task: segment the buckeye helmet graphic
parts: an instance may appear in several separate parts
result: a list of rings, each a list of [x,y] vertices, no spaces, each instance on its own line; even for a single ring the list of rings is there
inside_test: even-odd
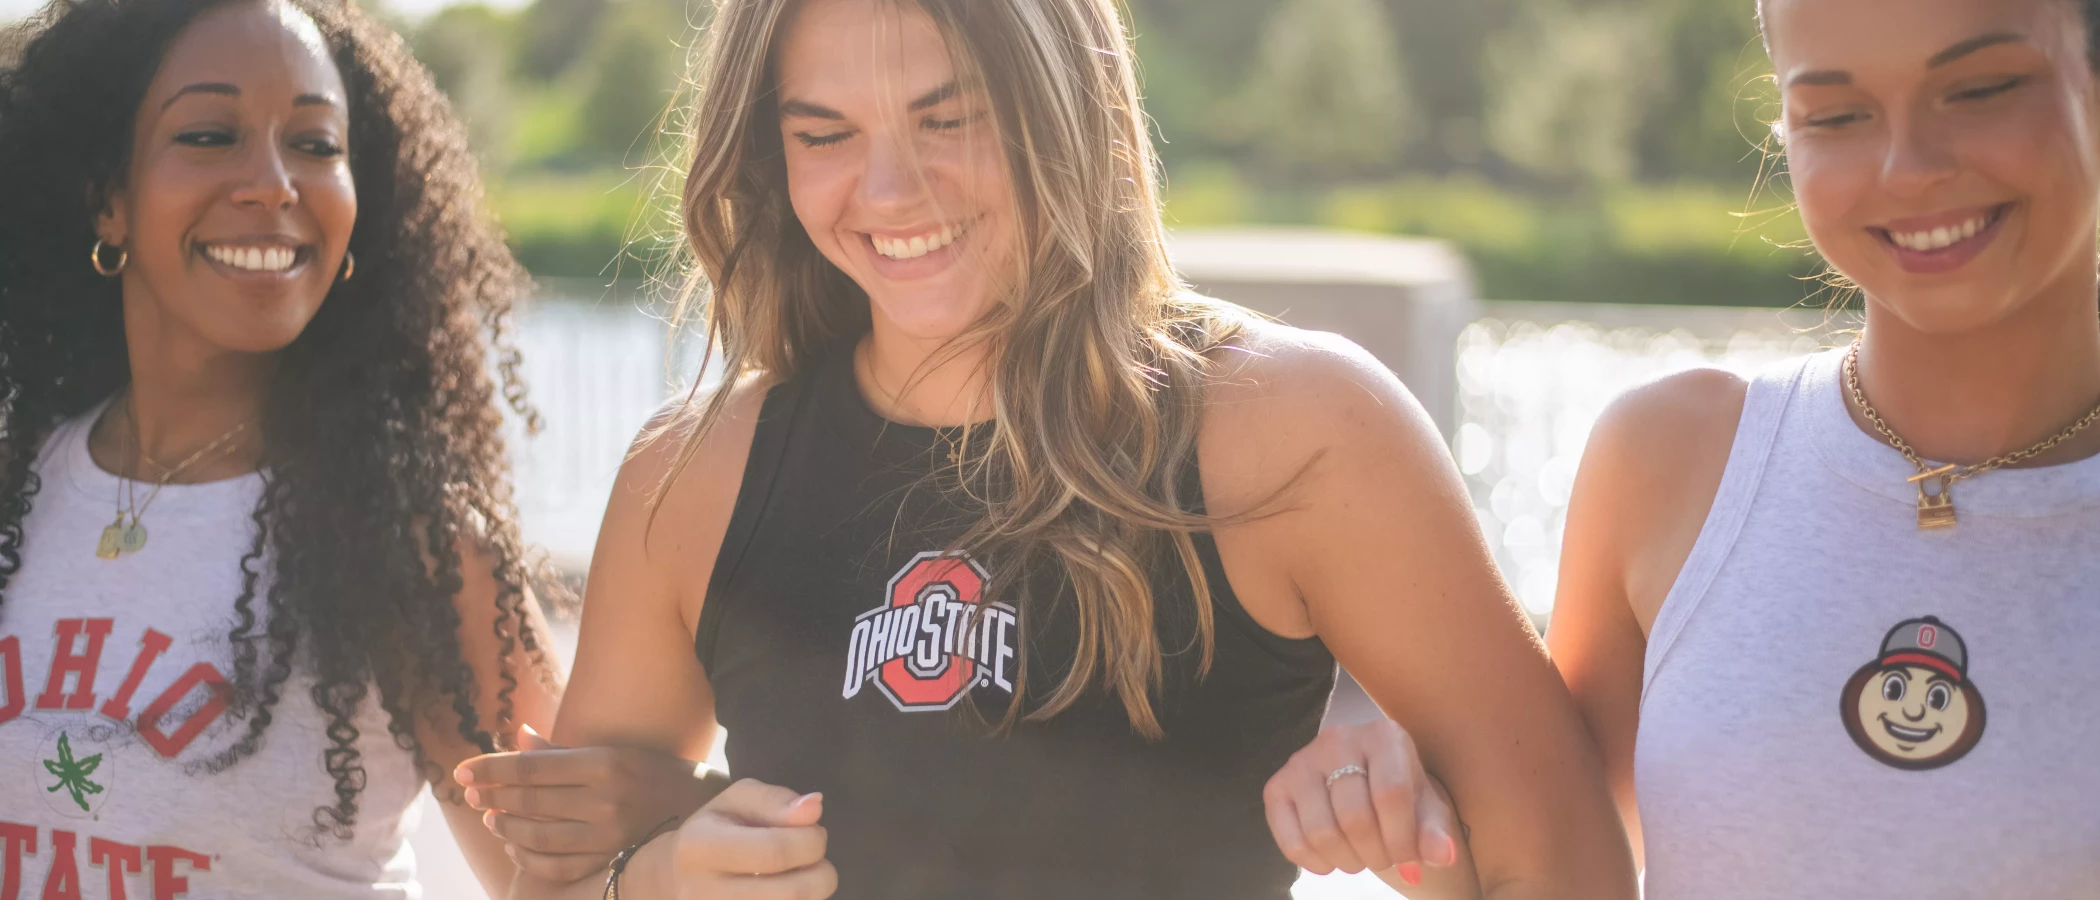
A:
[[[1911,770],[1935,769],[1961,759],[1982,739],[1987,713],[1981,692],[1968,676],[1969,657],[1964,639],[1935,616],[1925,616],[1900,622],[1885,635],[1878,656],[1858,669],[1844,687],[1839,700],[1839,712],[1850,736],[1870,757],[1893,767]]]

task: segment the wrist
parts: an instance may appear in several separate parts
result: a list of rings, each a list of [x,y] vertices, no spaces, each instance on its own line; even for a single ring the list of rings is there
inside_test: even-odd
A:
[[[619,876],[619,896],[624,900],[674,900],[676,884],[673,868],[678,830],[672,829],[655,836],[643,844],[630,858]]]

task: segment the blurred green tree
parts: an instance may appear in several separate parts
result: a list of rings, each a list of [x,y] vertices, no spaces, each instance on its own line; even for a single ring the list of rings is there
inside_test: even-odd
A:
[[[1271,15],[1257,48],[1254,65],[1236,96],[1217,109],[1216,134],[1245,147],[1269,171],[1297,179],[1324,180],[1396,172],[1423,131],[1392,28],[1380,0],[1288,0]]]
[[[1561,190],[1625,182],[1638,174],[1637,135],[1656,83],[1657,36],[1650,7],[1618,3],[1579,5],[1563,0],[1534,0],[1510,28],[1493,38],[1484,57],[1489,72],[1485,131],[1491,148],[1544,184]]]
[[[575,73],[584,77],[583,101],[579,112],[580,146],[590,161],[612,164],[646,164],[655,161],[656,134],[682,76],[683,51],[677,41],[688,40],[684,21],[665,3],[636,0],[618,0]]]
[[[1638,137],[1644,173],[1654,179],[1695,179],[1747,185],[1756,172],[1768,134],[1765,124],[1775,113],[1776,94],[1766,77],[1772,69],[1760,45],[1753,4],[1704,0],[1650,0],[1661,37],[1659,74],[1669,89],[1656,92],[1647,108]]]
[[[510,78],[510,50],[515,20],[483,4],[462,4],[443,8],[408,35],[414,54],[430,71],[438,87],[446,93],[453,107],[468,129],[470,140],[486,167],[499,168],[508,163],[516,101]]]
[[[542,81],[550,80],[566,71],[591,45],[599,24],[610,4],[607,0],[536,0],[522,11],[519,24],[516,64],[519,72],[531,78]]]

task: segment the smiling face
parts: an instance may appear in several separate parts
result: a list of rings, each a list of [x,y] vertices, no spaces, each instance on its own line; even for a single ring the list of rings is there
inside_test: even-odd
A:
[[[1860,747],[1878,760],[1900,768],[1916,769],[1935,768],[1960,759],[1980,740],[1984,719],[1982,699],[1973,686],[1944,672],[1926,666],[1876,663],[1863,668],[1847,683],[1841,703],[1847,728]]]
[[[962,84],[937,25],[915,6],[879,0],[812,0],[795,15],[778,55],[779,110],[789,193],[796,216],[819,251],[869,295],[877,326],[916,340],[939,342],[962,333],[984,315],[1013,275],[1016,239],[1012,191],[991,111],[982,93]]]
[[[172,42],[137,113],[129,166],[96,224],[101,239],[130,253],[122,276],[127,308],[165,341],[185,337],[222,351],[256,354],[280,350],[303,332],[336,280],[356,217],[356,199],[347,157],[348,122],[343,81],[317,28],[303,13],[274,2],[240,2],[203,13]]]
[[[1973,330],[2012,316],[2039,295],[2090,305],[2094,265],[2095,209],[2100,193],[2100,98],[2088,59],[2078,6],[2065,0],[1911,0],[1894,16],[1886,0],[1769,0],[1764,8],[1767,35],[1784,100],[1783,134],[1791,179],[1807,229],[1827,261],[1911,326],[1933,334]]]

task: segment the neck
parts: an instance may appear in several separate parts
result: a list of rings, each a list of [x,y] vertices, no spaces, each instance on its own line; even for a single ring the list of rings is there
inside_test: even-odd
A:
[[[1932,334],[1916,330],[1870,298],[1859,360],[1861,389],[1889,426],[1928,461],[1969,465],[2032,446],[2073,423],[2100,402],[2100,308],[2096,308],[2096,279],[2083,277],[2030,301],[2021,311],[1983,329],[1957,334]],[[2089,429],[2028,464],[2037,466],[2067,463],[2100,454],[2100,428]],[[1856,407],[1852,416],[1866,431],[1880,437]]]
[[[238,429],[246,429],[169,480],[174,483],[194,483],[224,479],[254,471],[261,463],[260,413],[275,360],[271,355],[228,352],[173,326],[141,303],[125,302],[125,320],[131,376],[126,397],[110,407],[90,437],[90,451],[103,469],[137,480],[160,480],[168,474],[145,459],[173,468]]]
[[[857,347],[855,373],[863,395],[878,414],[900,424],[931,427],[952,427],[980,422],[993,417],[988,369],[988,349],[980,342],[967,344],[942,340],[922,340],[886,331],[878,325]]]

